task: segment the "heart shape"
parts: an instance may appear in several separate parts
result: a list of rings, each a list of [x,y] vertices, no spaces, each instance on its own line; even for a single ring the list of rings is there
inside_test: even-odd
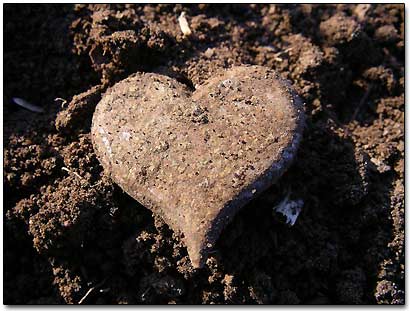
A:
[[[272,70],[259,66],[239,66],[226,70],[222,70],[192,93],[186,86],[166,76],[153,73],[137,73],[118,83],[107,91],[97,106],[94,114],[91,133],[95,151],[102,165],[116,183],[131,196],[160,216],[176,232],[180,234],[187,248],[193,267],[201,267],[223,228],[241,207],[276,181],[288,167],[294,157],[301,138],[304,121],[302,103],[288,83]]]

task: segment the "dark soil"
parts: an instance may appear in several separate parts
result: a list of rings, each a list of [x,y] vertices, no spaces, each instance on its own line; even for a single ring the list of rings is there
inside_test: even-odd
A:
[[[136,5],[6,5],[4,9],[4,155],[4,304],[57,304],[68,303],[111,304],[213,303],[222,304],[404,304],[404,5]],[[212,76],[217,69],[235,64],[256,64],[271,67],[292,82],[304,100],[307,119],[303,140],[295,163],[279,182],[241,210],[222,234],[203,270],[193,270],[182,242],[160,219],[127,195],[105,175],[93,151],[90,136],[90,127],[93,110],[107,87],[137,71],[158,72],[168,75],[193,88]],[[289,192],[292,199],[303,199],[304,207],[295,225],[290,227],[272,208]],[[19,97],[44,108],[46,113],[35,113],[13,104],[11,97]],[[183,10],[194,34],[185,39],[176,21]]]

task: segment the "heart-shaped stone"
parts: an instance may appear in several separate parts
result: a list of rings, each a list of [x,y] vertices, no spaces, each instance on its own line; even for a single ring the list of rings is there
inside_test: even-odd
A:
[[[172,229],[180,234],[187,248],[193,267],[201,267],[223,228],[241,207],[276,181],[288,167],[295,155],[302,133],[304,116],[301,101],[286,81],[280,78],[278,74],[268,68],[257,66],[239,66],[226,70],[222,70],[192,93],[186,86],[166,76],[153,73],[137,73],[118,83],[108,90],[99,103],[93,116],[92,137],[95,151],[104,168],[121,188],[142,204],[161,216]]]

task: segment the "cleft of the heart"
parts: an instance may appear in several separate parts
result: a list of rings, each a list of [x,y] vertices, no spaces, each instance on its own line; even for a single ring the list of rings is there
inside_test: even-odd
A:
[[[159,215],[175,232],[179,233],[187,248],[190,259],[194,268],[202,267],[222,230],[240,208],[275,182],[289,166],[294,158],[301,138],[304,125],[303,105],[289,83],[272,70],[261,66],[239,66],[222,70],[192,92],[184,85],[169,77],[153,73],[137,73],[116,84],[107,91],[97,106],[93,117],[92,138],[95,151],[104,169],[123,190],[154,213]]]

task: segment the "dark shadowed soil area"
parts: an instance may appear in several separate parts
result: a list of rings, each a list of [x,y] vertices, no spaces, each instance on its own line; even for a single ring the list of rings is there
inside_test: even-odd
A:
[[[6,5],[4,9],[4,92],[3,96],[4,278],[4,304],[378,304],[404,304],[404,5],[51,5]],[[172,77],[194,89],[219,69],[242,64],[256,64],[272,68],[291,81],[303,99],[307,119],[302,143],[295,162],[278,183],[243,208],[224,230],[203,270],[193,270],[183,244],[161,219],[127,195],[105,174],[94,153],[90,135],[91,120],[95,107],[108,87],[136,72],[158,72]],[[304,201],[303,209],[293,227],[274,208],[288,193],[291,199]],[[44,113],[32,112],[13,103],[14,96],[44,108]],[[177,22],[183,11],[193,34],[185,38]]]

